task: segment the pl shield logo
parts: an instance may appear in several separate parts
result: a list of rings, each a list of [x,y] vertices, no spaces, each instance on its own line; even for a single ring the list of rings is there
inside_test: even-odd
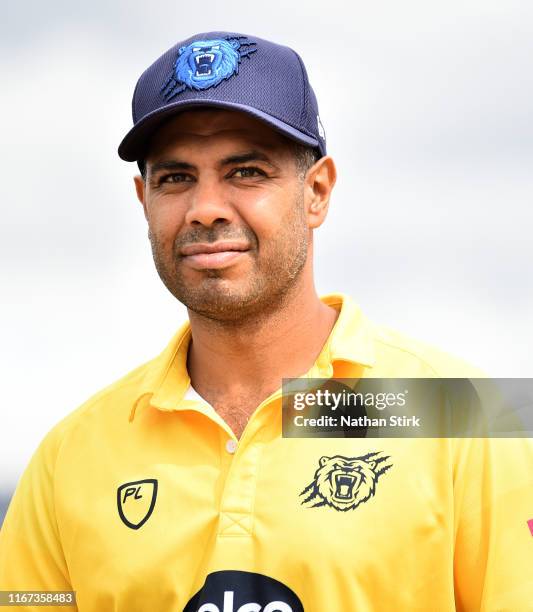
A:
[[[220,571],[209,574],[202,588],[191,599],[184,608],[183,612],[304,612],[303,606],[297,595],[286,585],[270,577],[260,574],[249,572],[230,570],[232,571]]]
[[[256,44],[243,37],[229,37],[227,38],[195,41],[189,45],[180,47],[173,71],[161,88],[161,92],[167,102],[186,89],[195,90],[204,90],[217,85],[222,81],[238,73],[240,61],[244,57],[248,57],[257,50]]]
[[[146,523],[154,509],[157,497],[158,483],[156,479],[147,479],[138,481],[130,482],[121,485],[117,490],[117,503],[119,516],[126,526],[132,529],[136,530]]]
[[[315,473],[313,481],[300,493],[301,504],[310,509],[327,505],[338,511],[346,511],[354,509],[374,496],[378,479],[391,468],[390,457],[378,452],[372,452],[363,456],[350,458],[338,455],[330,457],[326,456],[320,458],[318,468]]]

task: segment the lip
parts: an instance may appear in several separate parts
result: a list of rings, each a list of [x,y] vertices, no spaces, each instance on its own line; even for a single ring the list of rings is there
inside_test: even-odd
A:
[[[213,253],[227,251],[246,251],[249,247],[245,243],[234,241],[219,241],[221,242],[209,243],[196,243],[185,246],[181,248],[180,253],[185,256],[207,253]]]
[[[227,241],[228,242],[206,243],[198,243],[185,246],[180,251],[184,262],[197,270],[208,269],[218,269],[223,268],[231,264],[249,250],[248,246],[242,243]]]

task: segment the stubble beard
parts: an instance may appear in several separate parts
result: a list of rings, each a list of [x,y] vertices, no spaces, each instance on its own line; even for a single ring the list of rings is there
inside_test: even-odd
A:
[[[172,257],[166,255],[158,236],[149,230],[149,236],[155,265],[160,278],[172,295],[194,313],[225,325],[257,321],[280,309],[297,287],[308,257],[309,236],[304,214],[303,193],[300,193],[287,217],[281,224],[276,240],[268,245],[259,245],[257,237],[249,227],[242,228],[237,236],[235,230],[226,226],[189,232],[174,241]],[[251,248],[244,256],[252,258],[252,269],[247,281],[227,280],[225,270],[207,270],[202,273],[203,279],[194,286],[184,278],[179,250],[183,244],[244,238]]]

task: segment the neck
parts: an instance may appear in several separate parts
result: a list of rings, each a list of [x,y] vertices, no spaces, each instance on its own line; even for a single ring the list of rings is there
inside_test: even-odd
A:
[[[332,308],[321,302],[312,282],[306,287],[298,287],[275,309],[251,320],[247,320],[238,325],[215,321],[189,311],[192,335],[187,366],[193,387],[207,400],[213,403],[216,397],[231,397],[235,395],[254,395],[257,399],[266,397],[280,387],[283,378],[300,376],[310,369],[321,351],[335,323],[338,313]]]

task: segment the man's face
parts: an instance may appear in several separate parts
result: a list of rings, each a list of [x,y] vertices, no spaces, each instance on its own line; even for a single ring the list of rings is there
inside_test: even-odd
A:
[[[308,261],[310,234],[305,209],[304,182],[296,164],[293,147],[286,139],[261,122],[243,113],[214,109],[184,112],[163,126],[152,140],[146,162],[146,181],[136,178],[137,192],[144,206],[155,264],[161,278],[171,293],[191,310],[212,319],[228,322],[259,315],[279,304],[290,289],[297,284]]]

